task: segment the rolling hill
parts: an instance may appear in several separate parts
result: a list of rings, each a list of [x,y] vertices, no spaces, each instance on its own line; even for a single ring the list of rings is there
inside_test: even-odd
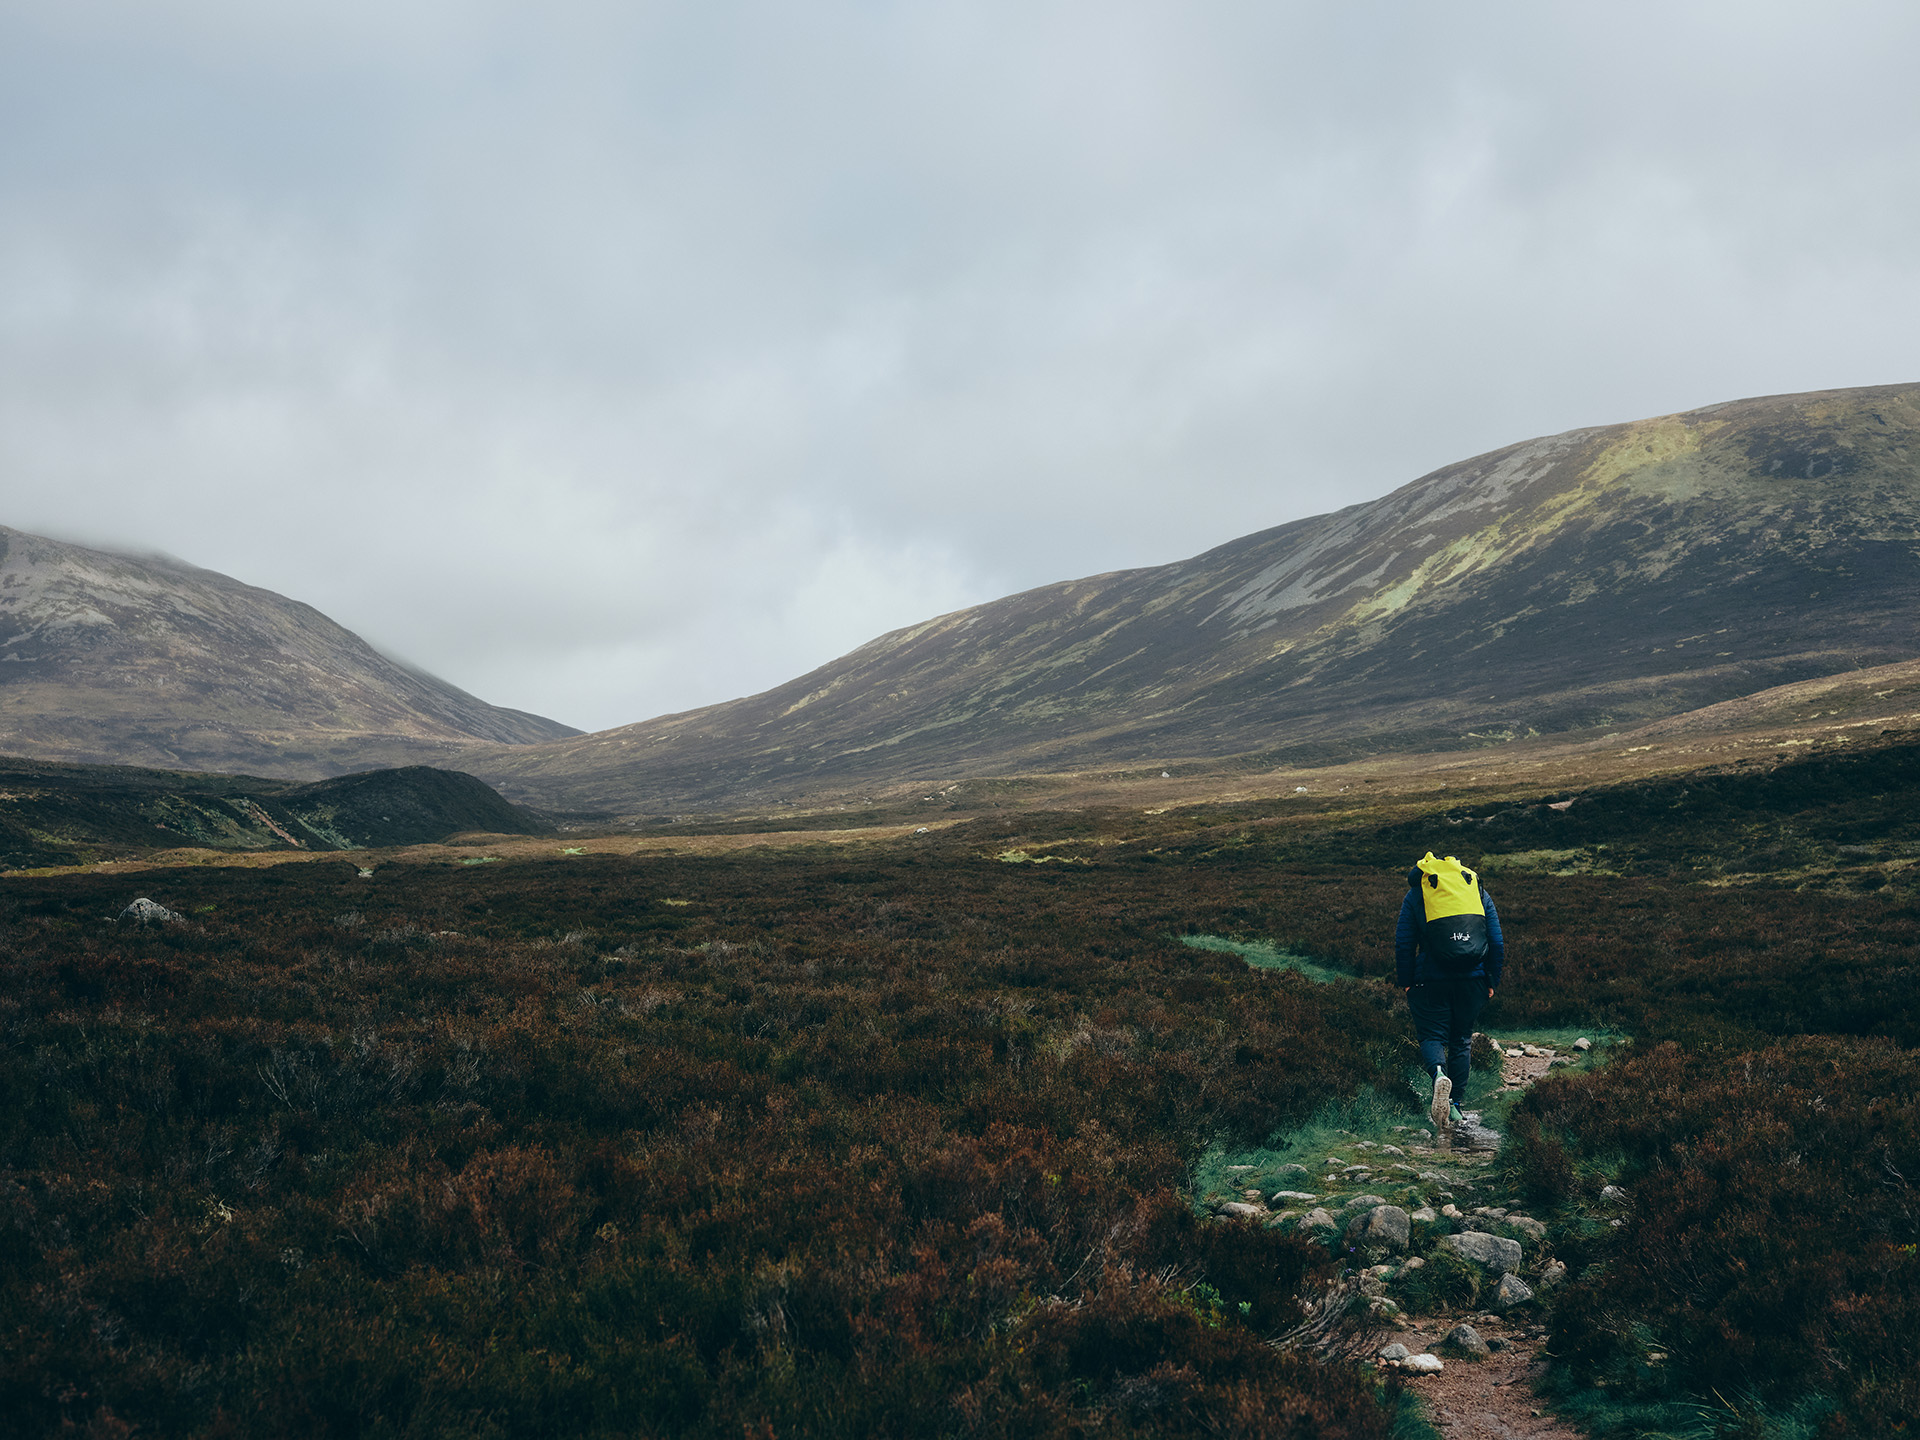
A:
[[[489,704],[391,659],[308,605],[165,557],[109,553],[0,527],[0,752],[49,759],[310,778],[383,765],[455,760],[474,743],[513,746],[579,734],[558,722]]]
[[[1784,685],[1920,657],[1920,384],[1750,399],[1523,442],[1437,470],[1377,500],[1244,537],[1184,562],[1053,584],[886,634],[837,661],[760,695],[599,733],[470,755],[461,763],[517,796],[548,805],[629,809],[754,804],[828,788],[1241,755],[1299,764],[1371,753],[1482,745],[1531,734],[1591,734],[1680,714]]]

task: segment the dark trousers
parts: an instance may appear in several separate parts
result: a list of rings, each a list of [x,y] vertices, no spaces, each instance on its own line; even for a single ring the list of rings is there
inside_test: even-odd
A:
[[[1424,1067],[1430,1074],[1443,1064],[1452,1082],[1456,1102],[1463,1099],[1469,1074],[1473,1029],[1487,1000],[1487,982],[1481,975],[1417,984],[1408,993]]]

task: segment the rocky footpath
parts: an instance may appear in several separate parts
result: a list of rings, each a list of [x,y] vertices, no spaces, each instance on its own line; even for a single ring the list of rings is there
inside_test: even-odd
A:
[[[1210,1207],[1221,1221],[1294,1228],[1342,1248],[1351,1265],[1337,1284],[1357,1293],[1387,1338],[1373,1346],[1372,1364],[1416,1377],[1436,1423],[1448,1436],[1526,1437],[1530,1440],[1573,1440],[1579,1433],[1546,1413],[1531,1391],[1542,1366],[1545,1326],[1536,1319],[1541,1300],[1567,1279],[1567,1266],[1553,1256],[1548,1227],[1509,1196],[1493,1165],[1502,1138],[1473,1110],[1449,1137],[1414,1126],[1393,1127],[1393,1140],[1370,1140],[1341,1132],[1315,1167],[1298,1161],[1267,1170],[1254,1166],[1229,1167],[1229,1173],[1250,1182],[1235,1196],[1215,1196]],[[1534,1045],[1501,1048],[1495,1043],[1507,1089],[1521,1089],[1574,1058]]]

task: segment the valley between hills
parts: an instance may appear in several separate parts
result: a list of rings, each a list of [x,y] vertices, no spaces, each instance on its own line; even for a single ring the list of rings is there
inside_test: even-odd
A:
[[[1755,400],[1532,442],[1438,472],[1376,503],[1247,538],[1180,565],[1050,587],[896,633],[768,695],[584,737],[401,670],[315,612],[176,563],[108,556],[9,532],[0,565],[0,721],[18,758],[0,763],[0,1412],[21,1435],[1146,1436],[1880,1438],[1920,1425],[1920,1058],[1919,386]],[[1479,867],[1509,945],[1467,1094],[1482,1149],[1438,1152],[1391,941],[1408,863],[1429,848]],[[1506,1085],[1492,1041],[1573,1059]],[[1395,1355],[1395,1336],[1437,1356],[1437,1373]]]

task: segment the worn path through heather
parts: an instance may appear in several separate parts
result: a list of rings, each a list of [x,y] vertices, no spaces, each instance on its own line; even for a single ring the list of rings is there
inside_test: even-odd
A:
[[[1449,1440],[1587,1440],[1584,1432],[1552,1414],[1533,1389],[1545,1372],[1547,1335],[1527,1306],[1507,1317],[1492,1313],[1404,1318],[1399,1328],[1380,1342],[1383,1347],[1398,1342],[1414,1355],[1438,1352],[1455,1325],[1468,1323],[1493,1350],[1486,1358],[1475,1360],[1445,1356],[1440,1373],[1409,1375],[1409,1385],[1427,1405],[1429,1421]],[[1500,1135],[1477,1125],[1477,1112],[1456,1151],[1415,1149],[1425,1164],[1460,1175],[1465,1188],[1475,1185],[1472,1172],[1485,1165],[1499,1145]],[[1508,1089],[1523,1089],[1549,1072],[1554,1057],[1549,1053],[1529,1055],[1516,1051],[1502,1055],[1502,1077]]]

